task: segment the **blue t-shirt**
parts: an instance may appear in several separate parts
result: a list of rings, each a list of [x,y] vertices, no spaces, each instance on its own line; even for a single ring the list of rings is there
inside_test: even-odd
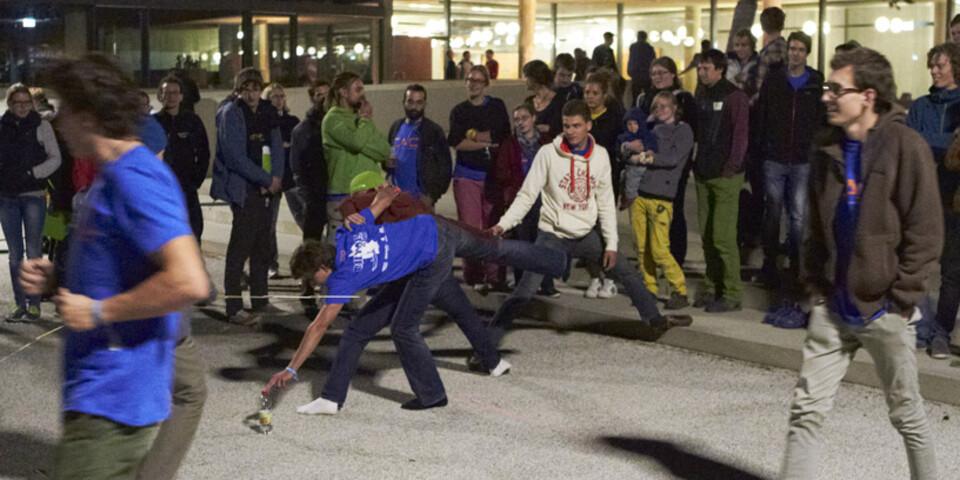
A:
[[[401,278],[434,262],[437,250],[437,222],[431,215],[419,215],[407,220],[390,224],[376,225],[371,210],[365,209],[359,213],[367,220],[365,224],[352,226],[352,232],[340,227],[336,233],[336,255],[334,272],[327,281],[328,295],[327,304],[342,304],[350,301],[348,297],[361,290]]]
[[[161,124],[151,115],[146,115],[142,122],[139,134],[142,142],[147,148],[155,154],[157,154],[165,149],[167,145],[167,138],[166,133]]]
[[[182,194],[176,177],[167,165],[144,147],[137,147],[114,161],[104,165],[90,188],[71,237],[65,286],[73,292],[97,299],[104,299],[134,288],[159,270],[149,257],[174,238],[192,235]],[[124,425],[145,426],[164,421],[170,412],[175,342],[177,338],[179,314],[175,312],[161,317],[122,322],[83,332],[68,331],[65,336],[64,361],[64,410],[104,417]]]
[[[838,201],[834,223],[835,243],[837,250],[833,302],[834,310],[846,324],[861,326],[885,314],[885,308],[873,313],[870,318],[865,319],[852,300],[847,283],[847,275],[856,244],[857,225],[863,186],[862,182],[861,163],[862,142],[846,139],[842,142],[845,167],[845,186],[843,194]]]
[[[788,74],[788,80],[792,87],[794,91],[797,91],[805,85],[809,79],[811,74],[809,70],[805,69],[803,73],[799,76],[793,76]]]
[[[415,195],[420,195],[418,172],[418,150],[420,142],[419,128],[421,121],[411,123],[405,120],[398,130],[393,146],[396,159],[396,167],[394,173],[394,184],[403,191]]]

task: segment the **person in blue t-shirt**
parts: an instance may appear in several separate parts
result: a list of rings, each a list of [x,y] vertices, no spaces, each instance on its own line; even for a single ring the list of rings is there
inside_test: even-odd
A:
[[[355,292],[377,285],[386,284],[363,308],[341,337],[338,354],[319,399],[297,409],[300,414],[335,414],[344,403],[348,387],[364,347],[381,329],[389,325],[405,373],[416,398],[401,405],[405,409],[417,410],[447,405],[447,398],[430,351],[419,332],[419,323],[426,308],[450,273],[454,256],[495,261],[528,270],[560,277],[566,276],[567,256],[559,251],[522,242],[486,237],[439,217],[423,214],[397,223],[376,225],[375,221],[390,205],[400,192],[395,186],[382,185],[369,209],[361,210],[362,223],[349,224],[337,231],[335,247],[317,243],[306,244],[296,251],[290,268],[302,276],[311,275],[316,284],[326,284],[329,297],[317,317],[308,328],[288,367],[274,375],[263,390],[268,391],[275,386],[282,387],[297,376],[297,371],[316,348],[325,331]],[[505,361],[497,369],[509,368]]]
[[[60,129],[73,154],[96,159],[99,171],[79,212],[71,243],[65,278],[58,284],[52,263],[42,258],[24,262],[19,277],[25,291],[35,294],[56,293],[55,302],[67,331],[64,345],[63,436],[55,457],[55,478],[133,478],[161,423],[170,414],[175,342],[178,334],[179,310],[207,297],[208,281],[188,222],[182,195],[173,172],[137,139],[141,117],[136,86],[109,58],[93,54],[80,60],[64,60],[51,67],[50,86],[61,98]]]

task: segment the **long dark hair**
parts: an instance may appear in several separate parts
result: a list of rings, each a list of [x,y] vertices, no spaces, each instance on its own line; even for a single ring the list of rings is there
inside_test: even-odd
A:
[[[664,56],[656,59],[652,62],[651,67],[655,66],[659,66],[667,70],[674,76],[673,85],[672,87],[674,90],[683,88],[682,87],[678,73],[678,69],[674,60],[668,56]]]

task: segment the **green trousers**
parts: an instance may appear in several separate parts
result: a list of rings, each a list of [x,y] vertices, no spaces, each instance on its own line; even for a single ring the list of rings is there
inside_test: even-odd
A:
[[[739,196],[744,180],[744,174],[738,174],[731,177],[723,177],[706,180],[696,179],[696,188],[698,207],[698,221],[702,239],[706,268],[704,286],[705,292],[738,304],[742,295],[742,287],[740,275],[740,256],[737,241],[737,230],[739,210]]]
[[[63,424],[63,436],[55,454],[54,480],[133,480],[136,476],[139,465],[150,447],[158,430],[158,426],[136,427],[119,424],[106,418],[66,411]]]

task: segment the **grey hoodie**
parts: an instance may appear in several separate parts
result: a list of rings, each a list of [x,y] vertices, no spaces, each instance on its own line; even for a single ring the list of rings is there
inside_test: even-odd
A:
[[[654,154],[654,162],[648,166],[638,189],[638,193],[640,197],[654,198],[672,201],[676,197],[679,181],[685,166],[690,158],[694,143],[693,131],[690,126],[681,121],[671,124],[658,123],[652,130],[658,141],[658,152]]]

